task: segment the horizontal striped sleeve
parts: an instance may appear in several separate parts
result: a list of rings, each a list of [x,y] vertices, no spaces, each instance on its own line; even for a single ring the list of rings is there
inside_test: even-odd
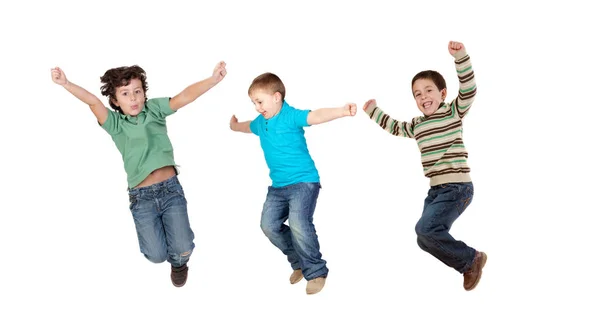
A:
[[[383,129],[389,133],[396,136],[411,138],[414,138],[414,127],[413,122],[409,122],[399,121],[389,116],[388,114],[384,113],[382,109],[376,106],[368,115],[373,120]]]
[[[451,102],[451,106],[456,110],[459,117],[462,118],[467,114],[474,100],[477,90],[473,68],[468,54],[465,53],[460,55],[455,61],[455,65],[459,81],[459,92],[457,97]]]

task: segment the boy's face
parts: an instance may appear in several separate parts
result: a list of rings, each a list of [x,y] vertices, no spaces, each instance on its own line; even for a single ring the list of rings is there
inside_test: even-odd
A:
[[[131,116],[137,116],[141,112],[144,107],[145,100],[145,96],[141,80],[136,78],[130,81],[128,85],[124,86],[117,87],[116,92],[116,100],[112,100],[114,104],[120,107],[125,114]]]
[[[281,95],[279,92],[271,93],[262,89],[256,89],[251,92],[249,96],[250,96],[252,102],[254,103],[256,111],[262,114],[265,119],[269,119],[273,117],[280,111],[282,103],[281,100]]]
[[[439,107],[444,100],[446,96],[446,90],[445,88],[440,91],[432,80],[426,79],[419,79],[414,82],[412,89],[414,97],[418,107],[424,115],[429,116],[435,112]]]

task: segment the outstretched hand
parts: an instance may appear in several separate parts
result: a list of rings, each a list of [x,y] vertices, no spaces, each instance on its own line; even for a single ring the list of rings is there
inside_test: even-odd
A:
[[[227,73],[226,68],[226,64],[224,61],[220,61],[215,67],[213,71],[213,75],[212,76],[216,83],[219,83],[225,77]]]
[[[238,123],[238,120],[236,116],[234,115],[233,115],[230,120],[230,129],[233,130],[234,130],[234,125]]]
[[[370,99],[364,104],[363,109],[364,111],[368,113],[372,111],[376,106],[377,108],[377,104],[375,99]]]
[[[355,103],[349,103],[345,105],[344,104],[343,110],[344,108],[344,116],[355,116],[357,111],[357,107]]]
[[[457,52],[463,49],[464,49],[464,45],[462,43],[454,41],[450,41],[448,45],[448,50],[450,54],[454,56]]]
[[[68,81],[67,80],[66,76],[62,70],[58,67],[54,67],[56,68],[51,69],[51,75],[53,82],[57,84],[62,86],[66,85]]]

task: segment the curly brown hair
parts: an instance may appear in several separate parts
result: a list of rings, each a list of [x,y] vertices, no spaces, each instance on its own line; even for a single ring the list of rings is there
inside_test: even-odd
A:
[[[116,91],[118,87],[129,85],[132,79],[140,79],[145,97],[145,101],[147,101],[146,91],[149,89],[146,81],[146,73],[142,68],[137,65],[127,66],[109,69],[105,73],[100,79],[103,84],[101,87],[101,94],[108,97],[110,106],[123,115],[122,109],[114,104],[112,100],[116,100]]]

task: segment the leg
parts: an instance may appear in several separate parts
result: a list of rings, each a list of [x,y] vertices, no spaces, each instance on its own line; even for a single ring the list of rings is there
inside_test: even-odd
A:
[[[293,246],[299,257],[302,265],[302,273],[307,280],[311,280],[320,277],[326,277],[328,273],[326,262],[322,257],[316,231],[313,222],[313,217],[320,189],[320,183],[299,183],[290,188],[290,208],[289,223],[292,231],[292,240]]]
[[[423,214],[415,228],[417,235],[417,242],[420,247],[447,265],[462,273],[468,270],[474,260],[476,251],[461,241],[456,240],[448,233],[453,223],[462,213],[470,203],[473,195],[473,188],[471,183],[450,183],[448,184],[443,184],[438,187],[431,188],[425,203]]]
[[[193,241],[195,236],[190,226],[187,209],[187,202],[181,185],[177,182],[172,182],[167,189],[168,192],[161,200],[162,222],[165,230],[167,247],[168,259],[169,263],[174,267],[180,267],[186,264],[189,260],[195,245]]]
[[[283,224],[288,217],[289,211],[288,200],[284,193],[285,189],[269,187],[267,197],[263,207],[260,226],[264,234],[266,235],[273,245],[280,249],[287,257],[288,261],[294,270],[301,269],[301,265],[300,260],[292,244],[291,232],[289,226]]]
[[[154,263],[159,263],[164,262],[167,258],[167,248],[164,229],[159,215],[157,211],[157,207],[153,199],[141,199],[140,195],[130,194],[130,209],[135,223],[140,249],[147,259]]]

